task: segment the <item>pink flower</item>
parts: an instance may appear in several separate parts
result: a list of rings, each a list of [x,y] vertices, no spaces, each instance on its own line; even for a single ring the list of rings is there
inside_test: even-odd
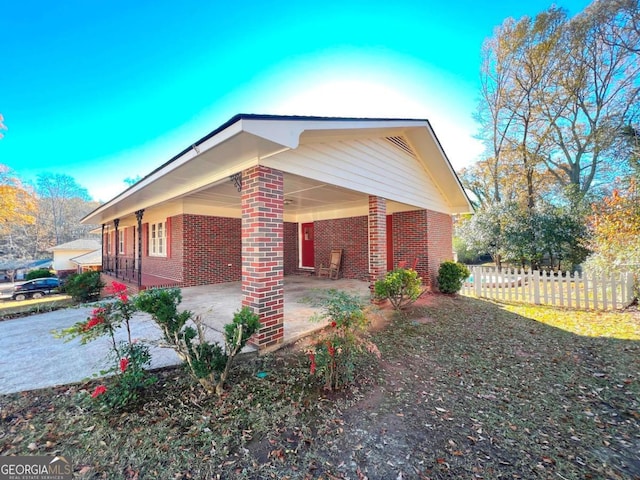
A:
[[[92,398],[96,398],[101,395],[105,393],[107,390],[105,386],[103,385],[98,385],[94,391],[91,396]]]
[[[128,297],[126,293],[120,293],[118,296],[120,300],[124,303],[127,303],[128,301]]]
[[[121,372],[125,372],[129,364],[129,359],[125,357],[120,359],[120,368]]]
[[[118,295],[127,291],[127,286],[124,284],[117,282],[113,281],[111,285],[105,289],[107,293],[115,295]]]
[[[330,356],[334,356],[335,352],[335,349],[333,345],[329,342],[327,342],[327,344],[328,352]]]
[[[96,316],[95,316],[88,320],[88,321],[84,326],[82,330],[87,331],[99,324],[104,323],[104,318]]]
[[[314,353],[311,353],[310,351],[309,356],[311,363],[310,370],[310,374],[312,375],[315,374],[316,368],[315,357]]]
[[[337,325],[338,324],[334,321],[331,322],[331,327],[336,327]]]

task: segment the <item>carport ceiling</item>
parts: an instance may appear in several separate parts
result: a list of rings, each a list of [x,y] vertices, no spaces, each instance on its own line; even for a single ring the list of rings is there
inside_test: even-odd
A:
[[[331,209],[365,205],[368,203],[368,196],[364,194],[292,174],[284,173],[284,206],[286,213],[300,214]],[[213,207],[234,208],[240,210],[241,206],[241,195],[237,190],[235,184],[230,180],[226,180],[215,185],[183,196],[184,200],[202,205],[208,205]]]

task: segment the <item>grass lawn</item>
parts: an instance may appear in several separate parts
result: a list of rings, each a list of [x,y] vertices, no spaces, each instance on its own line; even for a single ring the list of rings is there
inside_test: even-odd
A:
[[[179,368],[157,372],[160,381],[147,392],[147,402],[133,411],[108,417],[94,414],[75,400],[80,390],[94,387],[88,383],[0,397],[0,455],[63,455],[71,459],[80,478],[172,479],[244,478],[455,479],[493,478],[526,479],[640,479],[640,318],[637,312],[598,314],[539,307],[500,305],[471,298],[430,295],[403,315],[390,314],[389,324],[373,334],[383,360],[364,360],[354,386],[338,394],[322,392],[320,379],[310,379],[308,359],[296,347],[238,363],[233,373],[233,386],[223,398],[207,397]]]
[[[13,318],[34,314],[41,313],[68,307],[74,304],[70,296],[61,294],[53,294],[37,299],[28,299],[23,301],[19,301],[8,299],[0,300],[0,321]]]

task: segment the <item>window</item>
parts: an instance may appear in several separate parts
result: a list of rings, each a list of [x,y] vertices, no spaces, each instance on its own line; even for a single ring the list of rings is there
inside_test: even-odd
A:
[[[111,232],[107,232],[106,239],[106,243],[107,243],[106,247],[106,251],[107,255],[111,253]]]
[[[120,254],[124,254],[125,252],[125,235],[126,229],[124,229],[118,232],[118,253]]]
[[[149,253],[150,256],[166,256],[166,222],[159,222],[161,223],[150,224]]]

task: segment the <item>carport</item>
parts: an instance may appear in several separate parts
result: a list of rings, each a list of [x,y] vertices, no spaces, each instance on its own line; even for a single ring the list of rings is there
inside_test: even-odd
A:
[[[144,281],[152,278],[154,286],[202,286],[238,281],[241,302],[234,301],[233,310],[241,303],[260,315],[262,327],[252,340],[263,350],[277,348],[286,338],[284,276],[313,274],[329,257],[332,249],[343,250],[342,278],[374,282],[400,261],[412,263],[427,285],[433,282],[440,262],[452,258],[452,214],[469,212],[472,208],[428,121],[412,119],[376,119],[297,117],[239,114],[169,160],[129,188],[85,217],[81,223],[101,224],[103,242],[102,269],[107,274],[127,279],[141,289],[150,285]]]
[[[332,289],[345,291],[362,299],[365,305],[370,299],[369,282],[351,279],[330,280],[306,275],[304,276],[284,276],[284,344],[290,344],[305,336],[326,326],[327,322],[314,319],[321,311],[321,302]],[[241,308],[243,294],[240,281],[182,288],[183,299],[180,308],[188,310],[201,317],[207,326],[213,330],[212,334],[221,342],[224,325],[232,319],[234,313]],[[247,348],[254,349],[255,345]]]
[[[67,342],[53,338],[51,331],[67,328],[77,322],[86,320],[94,306],[88,305],[83,307],[58,310],[0,322],[0,350],[4,354],[0,359],[0,395],[21,391],[79,382],[92,377],[92,375],[108,366],[103,361],[110,351],[110,340],[106,335],[84,345],[77,339]],[[333,281],[310,276],[291,276],[284,279],[285,305],[284,344],[289,344],[314,331],[326,327],[326,321],[313,321],[312,317],[320,311],[318,302],[332,288],[343,290],[366,299],[369,295],[367,282],[345,279]],[[182,288],[183,300],[179,308],[190,310],[196,315],[200,315],[208,327],[207,336],[212,341],[223,342],[223,326],[232,319],[233,313],[240,308],[242,295],[240,281]],[[162,335],[160,330],[147,314],[137,314],[131,324],[133,337],[154,344],[161,343]],[[173,351],[156,345],[152,347],[152,368],[177,365],[180,361]],[[256,345],[247,345],[245,352],[256,352]],[[124,340],[127,332],[121,331],[116,340]]]

